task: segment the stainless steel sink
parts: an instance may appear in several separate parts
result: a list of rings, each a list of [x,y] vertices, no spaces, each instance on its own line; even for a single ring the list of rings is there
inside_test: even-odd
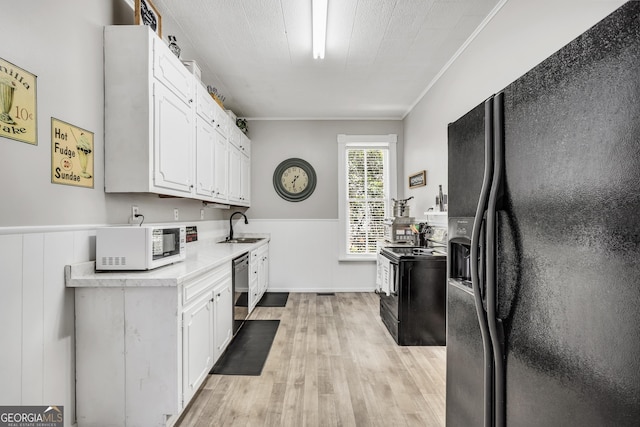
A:
[[[264,240],[264,238],[256,237],[238,237],[240,238],[236,238],[219,242],[220,243],[245,243],[247,244],[256,243],[262,240]]]

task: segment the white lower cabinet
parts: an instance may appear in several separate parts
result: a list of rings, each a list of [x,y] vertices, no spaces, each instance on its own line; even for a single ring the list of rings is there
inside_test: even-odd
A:
[[[182,313],[183,330],[183,400],[188,402],[206,378],[213,364],[214,356],[214,305],[212,293],[209,291]]]
[[[78,426],[172,426],[206,378],[209,372],[230,341],[233,321],[231,262],[214,268],[177,286],[151,285],[75,287],[76,348],[76,385]]]
[[[269,245],[265,244],[250,252],[250,270],[249,293],[249,313],[253,310],[268,288],[269,262]]]
[[[214,339],[214,350],[213,348],[214,359],[217,360],[222,354],[230,342],[233,334],[233,305],[232,278],[229,276],[218,284],[213,291],[214,311],[215,318],[213,335]]]

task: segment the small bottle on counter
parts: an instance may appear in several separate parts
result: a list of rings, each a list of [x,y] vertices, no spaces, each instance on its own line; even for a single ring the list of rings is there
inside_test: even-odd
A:
[[[445,211],[444,206],[443,196],[442,185],[439,185],[438,202],[438,207],[440,212],[444,212]]]

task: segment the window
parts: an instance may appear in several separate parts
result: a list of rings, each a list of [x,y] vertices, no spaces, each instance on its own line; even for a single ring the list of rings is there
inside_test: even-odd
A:
[[[339,151],[339,182],[340,260],[375,260],[378,240],[383,238],[384,229],[383,220],[389,216],[391,197],[395,196],[396,184],[396,135],[338,135]]]

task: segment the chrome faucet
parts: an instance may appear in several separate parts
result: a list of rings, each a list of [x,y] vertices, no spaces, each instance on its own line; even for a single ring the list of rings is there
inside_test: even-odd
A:
[[[238,214],[242,215],[244,218],[244,222],[245,224],[249,224],[248,220],[245,214],[239,211],[237,211],[232,214],[231,215],[229,220],[230,230],[227,240],[232,240],[234,232],[233,231],[232,220],[235,215]]]

